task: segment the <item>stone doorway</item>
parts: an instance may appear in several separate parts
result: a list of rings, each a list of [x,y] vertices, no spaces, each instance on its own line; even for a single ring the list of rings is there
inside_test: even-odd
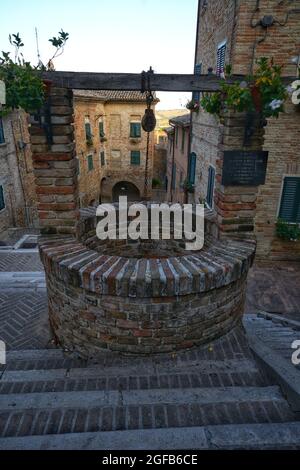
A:
[[[112,192],[112,196],[113,202],[118,202],[120,196],[127,196],[128,201],[132,202],[139,201],[140,201],[141,198],[139,189],[132,183],[126,181],[121,181],[114,185]]]

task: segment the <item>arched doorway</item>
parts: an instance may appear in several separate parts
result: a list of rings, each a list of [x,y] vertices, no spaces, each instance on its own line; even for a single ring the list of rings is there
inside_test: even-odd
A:
[[[113,188],[112,193],[113,202],[118,202],[120,196],[127,196],[128,200],[128,201],[132,202],[141,200],[140,199],[140,192],[138,188],[133,184],[129,182],[123,181],[116,183]]]

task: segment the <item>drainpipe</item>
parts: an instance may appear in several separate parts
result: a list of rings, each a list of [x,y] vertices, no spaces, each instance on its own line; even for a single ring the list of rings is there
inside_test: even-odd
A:
[[[175,148],[176,130],[176,126],[174,125],[170,122],[170,126],[174,129],[173,144],[172,160],[171,175],[171,202],[173,202],[173,187],[174,173],[173,168],[174,170],[175,154]],[[175,176],[175,182],[176,180],[176,174]]]

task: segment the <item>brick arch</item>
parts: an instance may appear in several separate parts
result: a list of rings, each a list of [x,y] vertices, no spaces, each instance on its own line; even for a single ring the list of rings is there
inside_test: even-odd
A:
[[[144,189],[143,181],[137,178],[128,178],[127,175],[123,178],[119,178],[112,176],[107,175],[102,178],[100,184],[100,198],[101,202],[112,202],[113,198],[113,190],[115,186],[123,182],[124,183],[129,184],[135,187],[139,193],[139,199],[142,197]]]

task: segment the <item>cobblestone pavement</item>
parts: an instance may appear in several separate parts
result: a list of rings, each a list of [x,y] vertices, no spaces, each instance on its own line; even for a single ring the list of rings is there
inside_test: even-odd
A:
[[[257,261],[249,273],[248,280],[246,309],[246,313],[256,313],[262,310],[267,312],[280,314],[295,320],[300,321],[300,262],[261,262]]]

